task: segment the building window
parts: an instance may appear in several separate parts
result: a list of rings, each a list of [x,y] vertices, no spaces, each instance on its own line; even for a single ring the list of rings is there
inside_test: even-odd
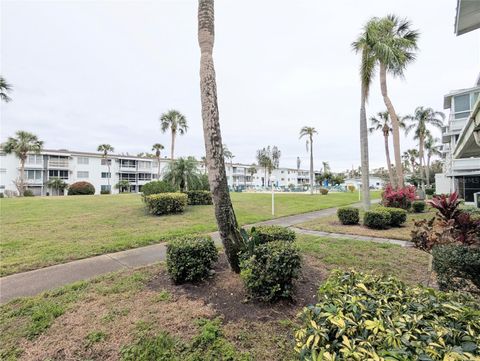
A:
[[[31,181],[36,180],[38,180],[37,181],[42,179],[42,171],[40,170],[25,170],[25,175],[26,179]]]
[[[30,154],[27,156],[27,160],[26,162],[27,164],[31,164],[42,165],[43,163],[43,156],[38,154]]]
[[[78,157],[77,159],[77,163],[79,164],[83,164],[88,165],[89,163],[89,158],[87,157]]]
[[[111,173],[109,172],[101,172],[101,178],[111,178]]]
[[[64,180],[68,180],[68,170],[49,170],[49,178],[59,178]]]
[[[152,178],[152,174],[150,173],[139,173],[138,176],[138,180],[141,181],[150,181]]]
[[[151,169],[152,166],[152,162],[146,161],[138,161],[138,167],[141,169]]]
[[[89,176],[89,172],[87,171],[77,171],[77,178],[88,178]]]
[[[101,165],[107,165],[107,159],[103,158],[101,160]],[[108,165],[111,165],[112,161],[111,159],[108,159]]]
[[[466,118],[469,116],[470,112],[470,94],[462,94],[464,95],[459,95],[454,97],[454,118],[457,119],[461,119]]]
[[[120,160],[120,166],[126,168],[136,168],[136,162],[133,160]]]

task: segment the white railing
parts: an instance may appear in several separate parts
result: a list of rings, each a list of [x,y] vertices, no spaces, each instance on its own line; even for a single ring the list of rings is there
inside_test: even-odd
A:
[[[480,169],[480,158],[464,158],[462,159],[454,159],[453,162],[453,170],[457,171],[460,170],[469,170]]]
[[[48,167],[53,168],[68,168],[69,166],[69,162],[66,158],[65,160],[48,160]]]

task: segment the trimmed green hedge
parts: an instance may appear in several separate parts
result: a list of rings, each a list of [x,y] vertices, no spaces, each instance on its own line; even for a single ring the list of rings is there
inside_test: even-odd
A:
[[[149,195],[144,197],[144,199],[148,212],[155,215],[161,215],[173,213],[179,213],[183,212],[186,208],[187,204],[187,195],[180,193],[161,193],[159,194],[155,194]]]
[[[480,358],[480,306],[473,298],[461,294],[447,293],[421,287],[410,287],[395,278],[361,273],[336,271],[319,290],[318,303],[304,308],[300,315],[301,327],[295,332],[296,348],[301,360],[311,361],[332,360],[475,360]]]
[[[155,180],[157,181],[153,181],[149,182],[142,186],[142,189],[141,189],[143,196],[146,196],[154,194],[165,193],[172,193],[176,191],[176,188],[168,182],[160,180]]]
[[[218,258],[218,252],[212,239],[207,236],[199,236],[197,237],[191,236],[173,240],[167,244],[167,269],[172,279],[175,283],[194,282],[199,281],[207,277],[214,264]]]
[[[446,245],[438,245],[432,248],[433,268],[437,275],[437,282],[441,290],[466,290],[480,292],[480,248],[466,246],[455,244],[450,244]]]
[[[337,209],[337,216],[340,221],[343,225],[354,225],[359,223],[360,218],[359,213],[359,209],[354,207],[342,207]]]
[[[294,290],[293,285],[294,280],[297,279],[300,273],[301,261],[300,252],[293,242],[277,241],[256,245],[252,252],[243,254],[240,266],[241,270],[241,278],[250,297],[266,302],[272,302],[282,298],[292,298]]]
[[[327,195],[329,191],[328,189],[324,188],[320,188],[320,191],[321,195]]]
[[[424,212],[424,211],[426,207],[426,203],[423,201],[414,201],[412,204],[412,209],[414,213],[420,213]]]
[[[79,181],[81,182],[76,182],[70,185],[68,189],[68,195],[91,195],[95,194],[95,190],[94,186],[90,183],[85,181]]]
[[[386,208],[382,208],[382,210],[388,212],[390,215],[390,220],[389,225],[392,227],[399,227],[406,222],[407,218],[407,211],[403,209],[399,208],[385,207]]]
[[[296,235],[294,231],[290,229],[284,227],[273,225],[266,225],[264,226],[260,226],[252,227],[250,233],[254,239],[256,244],[261,244],[270,242],[275,241],[283,241],[292,242],[296,239]]]
[[[389,212],[381,209],[366,211],[364,215],[364,225],[369,228],[376,229],[387,229],[390,224],[391,220],[391,216]]]
[[[188,199],[187,201],[188,205],[209,205],[213,204],[212,197],[212,195],[210,191],[202,190],[191,190],[193,191],[189,191],[183,192],[187,195]]]

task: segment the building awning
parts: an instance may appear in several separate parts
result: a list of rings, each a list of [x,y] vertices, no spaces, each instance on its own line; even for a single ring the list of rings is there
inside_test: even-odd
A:
[[[458,36],[467,33],[476,29],[480,28],[480,0],[457,0],[457,7],[455,23],[455,34]]]

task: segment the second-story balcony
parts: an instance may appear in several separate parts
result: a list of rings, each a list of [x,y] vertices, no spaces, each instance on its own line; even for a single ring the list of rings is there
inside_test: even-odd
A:
[[[47,165],[48,163],[48,168],[69,168],[69,161],[66,157],[65,159],[49,159]]]
[[[453,165],[452,169],[454,172],[457,171],[464,171],[479,170],[480,168],[480,158],[459,158],[453,160]]]

